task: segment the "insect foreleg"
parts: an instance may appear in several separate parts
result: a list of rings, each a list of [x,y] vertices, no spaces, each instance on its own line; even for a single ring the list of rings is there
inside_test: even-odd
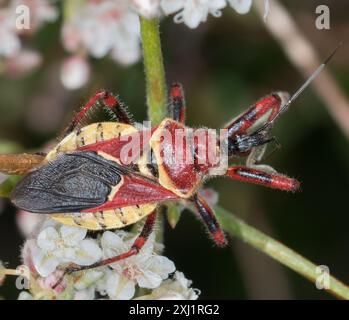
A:
[[[253,105],[245,112],[231,122],[224,128],[228,130],[228,137],[231,139],[235,138],[238,135],[244,135],[248,133],[247,130],[249,129],[264,117],[268,117],[263,121],[269,121],[273,119],[279,111],[281,106],[286,102],[289,96],[287,93],[281,92],[277,92],[265,97],[258,101]]]
[[[264,161],[272,156],[281,146],[278,141],[274,137],[273,140],[275,142],[275,146],[273,150],[267,154],[265,154],[265,152],[267,148],[267,144],[266,144],[252,148],[252,149],[246,160],[246,166],[248,167],[257,169],[262,170],[268,173],[273,173],[273,174],[277,173],[275,169],[268,165],[263,164]]]

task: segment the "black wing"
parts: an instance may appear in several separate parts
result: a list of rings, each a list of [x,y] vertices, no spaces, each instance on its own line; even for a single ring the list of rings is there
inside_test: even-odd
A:
[[[112,187],[121,182],[121,175],[125,173],[122,167],[115,162],[104,158],[94,152],[74,152],[63,154],[52,162],[26,175],[16,186],[12,192],[11,197],[12,202],[19,208],[26,211],[37,213],[55,213],[72,212],[94,207],[105,203]]]

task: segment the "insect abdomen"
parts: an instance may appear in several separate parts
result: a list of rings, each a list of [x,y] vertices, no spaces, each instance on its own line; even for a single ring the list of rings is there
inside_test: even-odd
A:
[[[58,154],[66,152],[73,151],[83,146],[93,144],[102,141],[137,132],[136,128],[130,125],[120,123],[112,122],[100,122],[98,123],[94,123],[82,128],[81,130],[73,132],[63,139],[47,156],[47,160],[52,160],[56,158]]]
[[[90,230],[118,229],[137,222],[152,212],[156,208],[156,204],[144,204],[142,205],[125,207],[112,210],[107,210],[98,212],[90,213],[86,212],[82,213],[74,213],[52,214],[51,217],[55,220],[67,225],[81,227]]]

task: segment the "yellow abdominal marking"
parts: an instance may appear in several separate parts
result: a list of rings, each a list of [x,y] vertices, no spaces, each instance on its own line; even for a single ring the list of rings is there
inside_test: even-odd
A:
[[[156,203],[137,205],[91,213],[68,213],[52,214],[51,217],[55,220],[67,225],[81,227],[90,230],[115,229],[124,227],[140,220],[151,213],[157,207]],[[101,122],[94,123],[80,129],[80,131],[75,131],[71,133],[66,137],[51,151],[47,155],[45,161],[47,162],[55,160],[59,154],[74,151],[78,148],[86,145],[93,144],[100,141],[107,140],[134,133],[138,131],[134,126],[126,124],[114,122]],[[113,188],[107,200],[111,200],[116,194],[118,190],[123,184],[123,179]],[[107,159],[120,163],[118,159],[102,152],[97,152]],[[141,174],[149,175],[145,168],[140,168]]]
[[[157,204],[147,204],[135,206],[130,206],[116,209],[112,210],[107,210],[99,212],[91,213],[74,213],[52,214],[51,217],[55,220],[60,222],[63,224],[73,226],[80,227],[91,230],[118,229],[137,222],[143,218],[148,215],[156,208]]]
[[[114,122],[100,122],[98,123],[94,123],[80,129],[80,131],[75,131],[71,133],[67,136],[51,151],[50,151],[46,157],[46,161],[52,161],[57,157],[59,153],[74,151],[78,148],[87,145],[93,144],[99,142],[103,140],[108,140],[113,138],[117,138],[121,136],[128,135],[138,131],[134,126],[126,124]]]

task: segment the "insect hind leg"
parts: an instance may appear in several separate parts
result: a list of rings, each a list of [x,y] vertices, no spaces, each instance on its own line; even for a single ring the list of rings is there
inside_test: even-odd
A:
[[[91,269],[99,267],[104,266],[120,261],[137,254],[142,248],[148,239],[151,233],[153,232],[155,224],[157,214],[155,209],[147,218],[143,227],[139,235],[134,242],[130,249],[126,252],[122,254],[109,258],[100,261],[91,265],[87,266],[79,266],[68,268],[65,270],[64,274],[55,287],[59,284],[65,275],[84,270]]]
[[[186,106],[185,103],[184,93],[182,85],[176,82],[171,85],[170,94],[170,104],[169,113],[174,120],[178,122],[184,123],[185,121]]]
[[[221,247],[226,245],[227,243],[226,239],[222,230],[217,220],[213,211],[207,203],[205,199],[201,196],[199,194],[195,194],[191,199],[201,219],[204,223],[208,229],[209,233],[216,244]]]
[[[133,120],[131,118],[128,114],[124,106],[117,97],[110,93],[106,91],[99,91],[91,97],[88,101],[75,116],[70,124],[64,132],[64,136],[66,136],[70,133],[75,130],[77,126],[79,126],[87,114],[93,107],[98,106],[105,108],[113,113],[116,117],[118,121],[127,124],[133,124]]]

